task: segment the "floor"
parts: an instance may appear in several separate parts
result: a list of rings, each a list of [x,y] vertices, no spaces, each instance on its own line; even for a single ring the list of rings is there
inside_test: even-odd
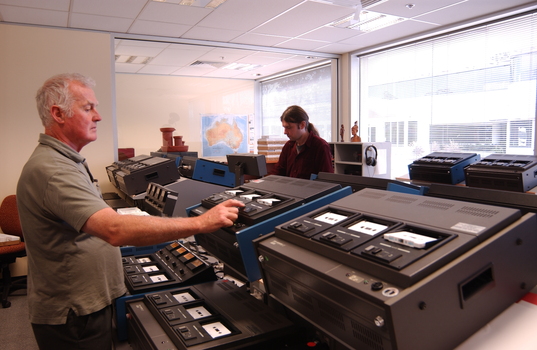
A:
[[[0,328],[1,350],[39,350],[35,340],[29,320],[29,316],[26,293],[26,290],[16,290],[8,298],[12,305],[8,308],[0,308]],[[131,346],[126,341],[120,342],[116,340],[114,345],[116,350],[132,350]]]

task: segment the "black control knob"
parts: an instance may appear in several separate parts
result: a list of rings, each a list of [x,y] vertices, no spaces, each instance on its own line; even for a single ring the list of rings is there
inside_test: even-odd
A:
[[[373,284],[372,282],[371,289],[374,291],[378,291],[383,289],[383,283],[381,282],[374,282]]]

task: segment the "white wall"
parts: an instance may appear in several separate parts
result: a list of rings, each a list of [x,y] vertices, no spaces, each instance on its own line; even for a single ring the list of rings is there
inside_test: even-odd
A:
[[[67,72],[78,72],[96,79],[97,85],[95,91],[100,104],[98,108],[103,118],[98,127],[98,140],[86,146],[81,152],[87,159],[94,176],[100,180],[104,192],[109,188],[105,168],[113,162],[116,152],[115,138],[114,93],[113,66],[111,58],[111,37],[107,34],[73,30],[42,28],[18,25],[0,24],[0,178],[0,200],[10,194],[14,194],[21,169],[37,144],[38,134],[44,130],[36,110],[35,101],[35,93],[45,80],[55,74]]]
[[[135,155],[146,154],[157,151],[162,145],[162,135],[160,128],[166,126],[170,126],[175,128],[174,136],[183,136],[183,140],[189,147],[189,151],[198,151],[198,156],[202,156],[201,114],[229,114],[250,115],[254,114],[254,82],[250,80],[242,80],[188,77],[168,76],[155,76],[128,74],[116,74],[116,95],[118,138],[118,148],[135,148]]]

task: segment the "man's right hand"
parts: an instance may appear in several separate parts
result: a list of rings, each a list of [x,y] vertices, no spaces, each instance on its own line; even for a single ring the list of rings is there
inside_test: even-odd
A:
[[[201,222],[201,233],[207,233],[212,232],[222,227],[227,227],[232,226],[238,217],[239,208],[244,207],[244,203],[240,201],[232,199],[230,199],[212,208],[199,217],[202,221]]]

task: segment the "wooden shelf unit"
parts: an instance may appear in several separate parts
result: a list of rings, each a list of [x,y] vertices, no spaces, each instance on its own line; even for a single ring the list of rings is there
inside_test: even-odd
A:
[[[350,142],[329,142],[333,155],[334,169],[334,173],[339,174],[351,174],[361,176],[384,178],[391,178],[391,143],[387,142],[364,143]],[[368,157],[376,160],[370,163],[377,163],[374,165],[368,164]]]

